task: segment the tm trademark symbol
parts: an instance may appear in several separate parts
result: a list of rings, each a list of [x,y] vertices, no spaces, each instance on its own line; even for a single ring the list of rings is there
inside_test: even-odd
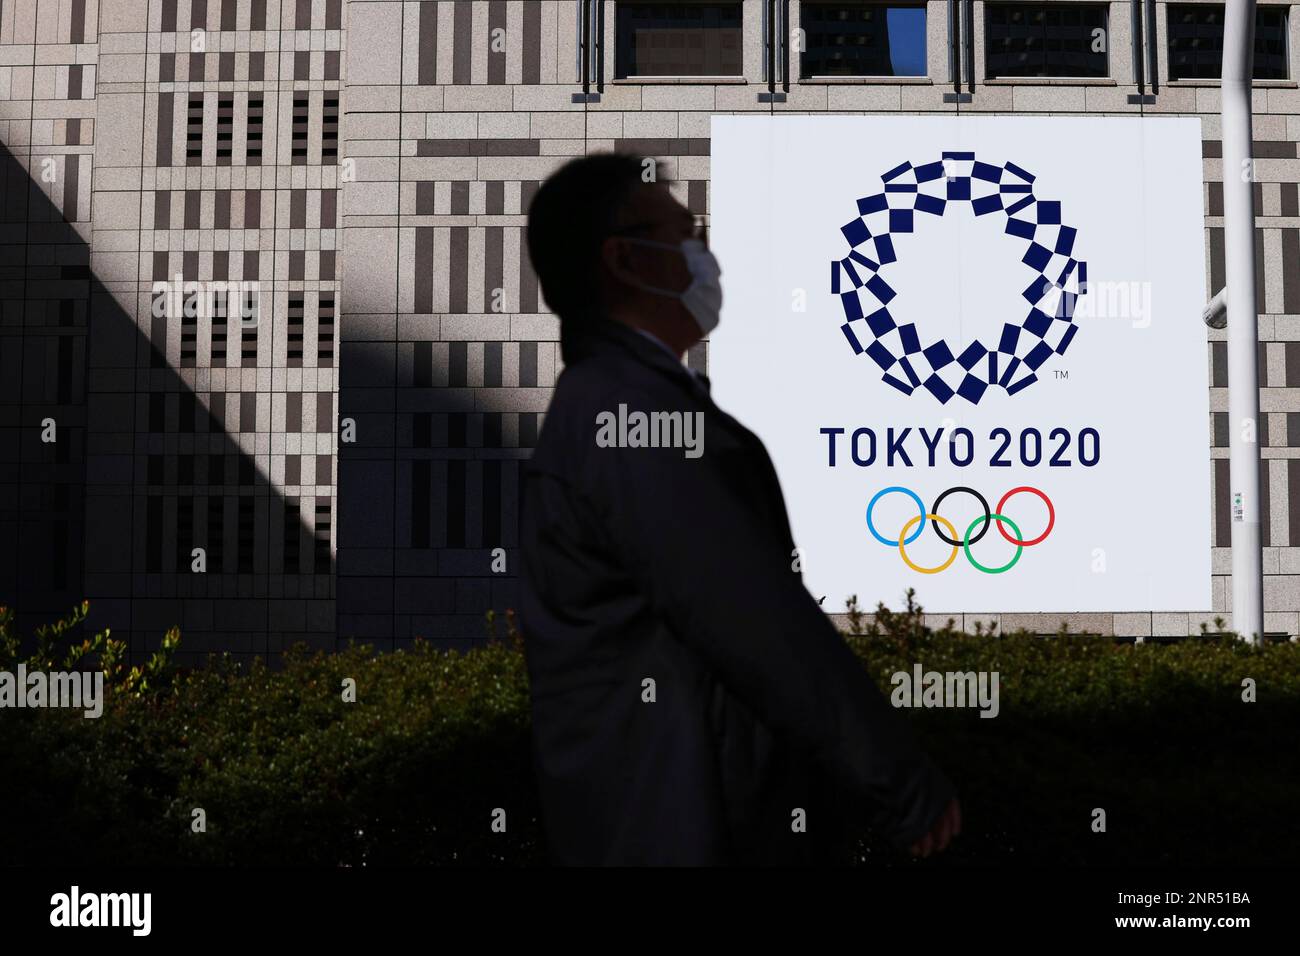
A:
[[[1069,375],[1068,370],[1055,370],[1055,378],[1059,380],[1064,380],[1068,379]]]

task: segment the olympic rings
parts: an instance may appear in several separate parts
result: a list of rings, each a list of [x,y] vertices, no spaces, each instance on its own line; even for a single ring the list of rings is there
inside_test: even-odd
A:
[[[940,506],[946,497],[952,493],[963,492],[972,495],[978,499],[984,511],[984,526],[979,533],[969,543],[977,543],[986,533],[989,527],[991,512],[987,501],[982,494],[970,487],[956,486],[945,491],[934,502],[933,510],[937,513]],[[941,540],[950,545],[959,546],[962,542],[958,540],[949,540],[935,525],[935,531]]]
[[[1041,543],[1052,532],[1055,522],[1054,504],[1044,492],[1032,486],[1018,486],[1008,491],[999,499],[996,509],[990,509],[987,499],[975,489],[964,486],[950,487],[936,498],[932,507],[927,510],[921,498],[913,490],[900,486],[891,486],[878,491],[871,499],[866,510],[866,520],[869,531],[876,540],[889,547],[897,547],[903,561],[909,568],[920,573],[933,574],[947,569],[961,550],[975,570],[988,574],[1001,574],[1013,567],[1019,560],[1025,548]],[[873,521],[873,511],[880,499],[890,493],[906,494],[916,504],[919,514],[906,522],[896,540],[886,539],[876,528]],[[1034,494],[1043,501],[1048,511],[1047,526],[1040,535],[1025,541],[1017,524],[1002,512],[1006,504],[1013,496],[1022,493]],[[931,568],[922,567],[914,563],[906,552],[906,546],[920,538],[927,521],[931,522],[937,536],[952,548],[952,552],[942,564]],[[1015,556],[1003,566],[994,568],[983,565],[972,555],[970,546],[982,538],[991,524],[996,524],[1002,537],[1017,548]],[[962,536],[952,524],[938,513],[940,505],[950,494],[965,493],[974,496],[983,508],[984,514],[974,519]],[[976,527],[982,522],[984,526],[975,534]],[[1004,526],[1009,526],[1014,535],[1009,534]],[[939,529],[942,525],[948,534]]]
[[[997,574],[1005,572],[1017,563],[1023,552],[1023,545],[1018,544],[1016,553],[1010,562],[999,568],[991,569],[977,562],[969,551],[970,533],[978,522],[985,519],[976,518],[969,527],[963,540],[963,546],[967,559],[977,570],[989,574]],[[1020,530],[1011,520],[1000,514],[993,514],[992,518],[997,519],[999,529],[1003,521],[1011,525],[1016,534],[1020,536]]]
[[[915,571],[926,574],[933,574],[947,569],[954,562],[959,550],[958,546],[954,545],[951,553],[947,560],[940,565],[932,568],[923,568],[912,562],[905,551],[905,537],[912,524],[928,519],[946,526],[953,535],[957,533],[955,528],[947,519],[935,514],[927,514],[910,519],[904,527],[898,542],[899,552],[904,562]]]
[[[1022,546],[1033,546],[1046,538],[1053,528],[1055,519],[1055,514],[1053,505],[1049,498],[1039,489],[1027,486],[1021,486],[1010,490],[999,501],[996,511],[1001,512],[1007,500],[1017,493],[1025,492],[1034,494],[1041,498],[1047,507],[1049,519],[1046,527],[1040,536],[1030,541],[1021,541],[1014,539],[1007,535],[1000,521],[998,525],[999,531],[1009,542]],[[1016,529],[1017,537],[1021,533]],[[1013,530],[1016,527],[1012,523]]]
[[[924,528],[926,510],[922,501],[916,493],[900,486],[891,486],[881,490],[870,500],[866,513],[866,519],[869,531],[881,543],[889,547],[894,546],[894,542],[880,535],[876,530],[872,522],[872,511],[880,498],[892,492],[898,492],[906,494],[915,502],[920,513],[920,521],[921,525],[911,537],[906,539],[906,543],[910,544],[920,536]]]

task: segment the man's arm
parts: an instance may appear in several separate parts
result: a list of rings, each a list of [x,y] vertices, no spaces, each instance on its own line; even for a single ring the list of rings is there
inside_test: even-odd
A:
[[[918,747],[909,727],[894,711],[801,582],[771,516],[760,516],[728,486],[726,472],[709,456],[709,416],[706,411],[704,453],[699,459],[686,459],[681,449],[623,448],[590,448],[584,480],[609,530],[656,609],[678,638],[703,655],[725,685],[777,732],[807,748],[831,773],[875,803],[875,826],[902,847],[916,843],[940,825],[953,796],[953,786]],[[619,397],[630,409],[669,410],[642,392],[634,397],[624,392]]]

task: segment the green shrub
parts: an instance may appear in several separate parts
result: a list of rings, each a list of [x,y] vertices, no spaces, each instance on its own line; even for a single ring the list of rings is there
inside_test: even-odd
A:
[[[22,639],[14,630],[14,614],[11,608],[0,605],[0,670],[11,670],[21,663],[30,671],[71,671],[91,666],[105,674],[105,684],[120,694],[139,695],[160,689],[171,676],[173,655],[180,642],[180,629],[173,627],[164,635],[159,650],[154,652],[142,666],[127,667],[124,662],[127,652],[126,642],[114,640],[107,629],[81,641],[74,636],[88,614],[89,602],[84,601],[52,625],[39,626],[35,634],[35,648],[28,656],[21,653]]]
[[[529,750],[529,698],[521,642],[508,615],[506,637],[467,652],[441,651],[424,642],[383,655],[361,645],[333,654],[292,651],[276,669],[215,655],[205,669],[176,674],[163,659],[153,670],[118,669],[101,719],[59,710],[0,711],[0,807],[11,824],[2,862],[366,865],[399,864],[535,864],[545,862]],[[903,713],[961,790],[967,830],[942,863],[1292,863],[1295,850],[1294,808],[1300,800],[1300,760],[1292,739],[1300,716],[1300,646],[1252,646],[1228,637],[1207,636],[1172,645],[1134,645],[1088,635],[967,634],[925,627],[911,595],[906,610],[858,617],[846,639],[887,695],[892,673],[913,669],[999,671],[1001,711],[996,719],[980,719],[976,710],[915,709]],[[866,833],[845,857],[912,866]],[[1247,676],[1258,682],[1258,703],[1241,702],[1241,682]],[[1090,832],[1093,807],[1107,809],[1108,833]],[[0,652],[15,660],[14,636],[0,623]],[[507,812],[507,833],[492,833],[491,813],[498,806]],[[45,661],[57,661],[62,630],[45,642]],[[206,833],[191,832],[193,808],[206,811]],[[344,679],[356,680],[356,703],[342,700]]]

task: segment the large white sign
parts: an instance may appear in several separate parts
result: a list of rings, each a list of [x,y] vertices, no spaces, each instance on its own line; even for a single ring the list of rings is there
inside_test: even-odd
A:
[[[784,488],[806,584],[831,610],[849,594],[895,607],[910,586],[927,608],[942,612],[1209,611],[1211,508],[1201,145],[1199,120],[1188,118],[715,116],[712,128],[712,245],[722,265],[726,301],[708,358],[715,399],[763,438]]]

